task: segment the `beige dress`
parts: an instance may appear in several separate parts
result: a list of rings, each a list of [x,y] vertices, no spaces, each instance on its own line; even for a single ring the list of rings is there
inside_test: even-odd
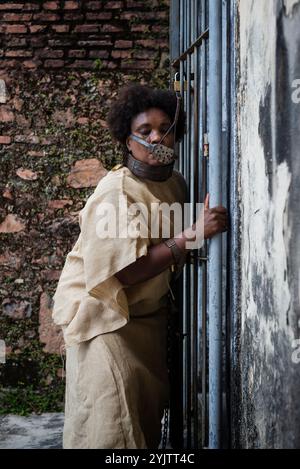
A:
[[[143,203],[150,214],[152,203],[184,203],[186,199],[186,184],[182,175],[175,170],[168,180],[160,182],[137,178],[125,165],[111,171],[101,180],[79,215],[80,234],[73,248],[67,256],[54,297],[53,321],[62,327],[66,349],[66,375],[65,418],[63,440],[63,448],[104,448],[108,449],[135,448],[157,448],[161,438],[161,423],[164,407],[168,405],[169,387],[166,358],[166,338],[167,296],[171,275],[170,268],[150,279],[133,286],[125,287],[113,275],[146,254],[149,247],[162,241],[161,234],[154,238],[150,232],[150,218],[139,216],[139,226],[144,236],[103,237],[104,226],[101,209],[108,206],[109,220],[118,221],[120,233],[126,234],[125,230],[137,215],[132,203]],[[175,234],[171,218],[170,238]],[[115,220],[113,207],[118,210]]]

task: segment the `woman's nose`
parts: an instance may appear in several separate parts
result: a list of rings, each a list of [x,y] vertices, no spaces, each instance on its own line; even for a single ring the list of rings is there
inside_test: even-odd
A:
[[[163,135],[162,135],[160,131],[157,131],[153,130],[150,135],[150,143],[155,144],[155,143],[159,143],[159,142],[161,139]]]

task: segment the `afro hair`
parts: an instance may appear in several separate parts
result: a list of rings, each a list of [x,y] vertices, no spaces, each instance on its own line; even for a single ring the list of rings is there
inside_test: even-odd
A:
[[[134,117],[139,114],[146,111],[151,108],[158,108],[167,114],[172,122],[174,121],[177,103],[176,93],[170,90],[158,89],[152,88],[148,86],[137,83],[132,83],[125,86],[120,89],[116,100],[112,105],[106,119],[108,127],[113,138],[123,145],[123,150],[126,150],[126,138],[131,134],[131,124]],[[185,114],[181,102],[176,129],[175,141],[179,141],[183,136],[185,132]]]

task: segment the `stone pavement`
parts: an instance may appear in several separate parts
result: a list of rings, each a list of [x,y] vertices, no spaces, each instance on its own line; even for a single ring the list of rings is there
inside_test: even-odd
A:
[[[41,415],[33,414],[27,417],[12,415],[0,416],[0,449],[58,449],[62,448],[62,439],[63,423],[64,417],[63,413],[45,413]],[[171,448],[168,443],[167,448]]]
[[[55,449],[62,448],[63,413],[46,413],[41,415],[33,414],[27,417],[12,415],[0,416],[0,449],[46,449],[50,448]]]

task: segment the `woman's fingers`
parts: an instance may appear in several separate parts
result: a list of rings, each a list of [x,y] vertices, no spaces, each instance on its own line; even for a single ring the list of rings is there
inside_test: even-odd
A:
[[[227,213],[227,209],[225,207],[221,206],[218,206],[211,209],[211,211],[218,213],[223,214]]]
[[[205,198],[204,205],[205,210],[206,209],[209,209],[209,194],[208,192]]]
[[[215,216],[219,219],[223,220],[227,220],[228,218],[227,214],[225,213],[216,213]]]
[[[227,231],[228,227],[228,216],[227,209],[222,206],[216,206],[209,210],[209,202],[210,194],[207,192],[204,203],[204,207],[206,212],[205,216],[208,233],[213,232],[217,233]],[[207,238],[211,237],[211,234],[207,234]],[[214,228],[210,229],[209,226],[214,226]],[[213,222],[213,225],[209,225],[212,224]]]

